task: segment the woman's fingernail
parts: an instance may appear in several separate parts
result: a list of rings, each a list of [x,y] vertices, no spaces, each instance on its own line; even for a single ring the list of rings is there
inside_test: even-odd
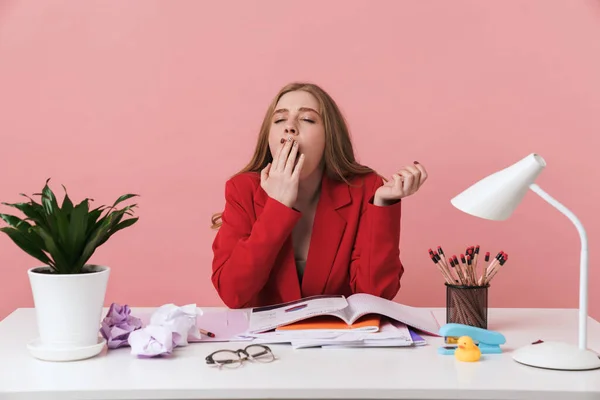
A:
[[[413,161],[414,164],[419,164],[419,162],[417,161]]]
[[[283,137],[280,141],[281,144],[282,142],[282,145],[285,141],[285,140]]]

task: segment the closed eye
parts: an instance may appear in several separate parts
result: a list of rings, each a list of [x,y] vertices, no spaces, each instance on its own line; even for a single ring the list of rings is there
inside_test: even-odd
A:
[[[308,118],[302,118],[302,122],[303,121],[313,124],[316,123],[315,120]],[[279,123],[285,121],[285,118],[280,118],[273,121],[274,124],[278,124]]]

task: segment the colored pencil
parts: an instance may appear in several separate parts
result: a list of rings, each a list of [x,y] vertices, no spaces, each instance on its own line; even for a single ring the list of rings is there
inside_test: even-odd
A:
[[[479,273],[478,267],[479,263],[480,245],[466,247],[465,252],[458,255],[446,256],[446,254],[441,246],[437,246],[437,252],[430,248],[428,250],[430,257],[442,274],[446,282],[453,285],[458,284],[464,286],[483,286],[488,285],[499,270],[507,261],[507,254],[503,251],[499,251],[494,258],[490,260],[491,256],[489,251],[484,253],[483,260],[487,265],[481,265],[481,273]]]
[[[215,334],[206,330],[202,329],[199,329],[199,331],[200,333],[212,338],[216,337],[215,336]]]
[[[497,266],[492,272],[488,278],[486,282],[488,285],[493,278],[498,272],[501,266],[503,266],[506,261],[507,261],[508,256],[505,252],[502,257],[498,263]]]

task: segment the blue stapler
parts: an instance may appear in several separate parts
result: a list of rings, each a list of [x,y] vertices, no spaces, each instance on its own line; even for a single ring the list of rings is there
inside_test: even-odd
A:
[[[448,323],[440,328],[439,332],[440,336],[444,337],[446,344],[438,349],[438,354],[449,355],[454,354],[456,347],[452,342],[462,336],[470,336],[480,349],[482,354],[498,354],[503,352],[500,346],[506,342],[505,337],[501,333],[481,328],[455,323]]]

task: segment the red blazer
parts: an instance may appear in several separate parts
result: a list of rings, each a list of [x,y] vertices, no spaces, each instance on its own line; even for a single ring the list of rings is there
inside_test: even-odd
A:
[[[323,294],[349,295],[360,292],[391,299],[398,293],[404,269],[399,257],[401,202],[381,208],[372,204],[374,192],[384,181],[375,173],[354,178],[351,186],[324,176],[316,212],[307,260],[301,286],[297,274],[291,235],[294,226],[301,216],[299,212],[269,197],[261,187],[259,173],[244,173],[227,180],[225,188],[226,202],[222,216],[222,222],[213,244],[212,282],[223,302],[230,308],[256,307],[290,301],[309,296]]]

